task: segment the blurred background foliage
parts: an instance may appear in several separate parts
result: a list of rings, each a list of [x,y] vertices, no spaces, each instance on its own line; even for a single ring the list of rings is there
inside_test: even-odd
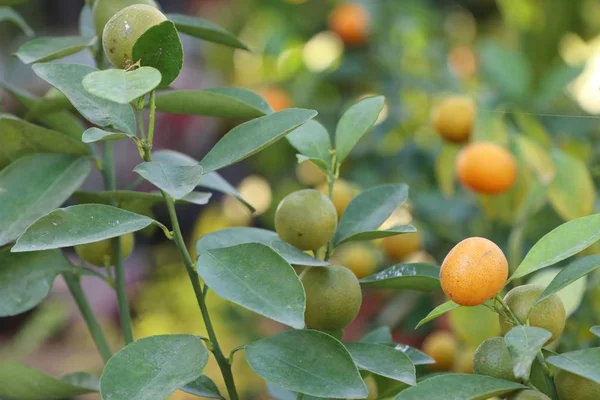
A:
[[[399,262],[428,262],[440,264],[450,247],[467,236],[484,236],[500,244],[515,269],[530,246],[551,229],[565,221],[597,212],[600,94],[600,2],[596,0],[404,0],[400,1],[234,0],[168,1],[161,1],[164,11],[192,13],[214,21],[239,34],[252,51],[246,52],[184,39],[186,67],[173,86],[177,88],[244,86],[261,93],[275,110],[293,106],[318,109],[318,120],[332,132],[342,111],[361,97],[376,93],[386,95],[386,104],[372,132],[362,140],[343,166],[334,194],[338,214],[361,189],[388,182],[404,182],[410,186],[410,204],[396,211],[385,224],[413,223],[420,232],[372,242],[342,246],[332,257],[362,277]],[[422,347],[433,356],[448,358],[444,368],[469,373],[471,354],[481,341],[500,332],[495,316],[483,307],[457,309],[444,318],[414,331],[414,326],[443,296],[367,289],[361,314],[346,331],[347,340],[356,340],[376,326],[389,325],[397,342]],[[303,187],[323,188],[324,176],[312,163],[298,163],[291,145],[284,140],[223,173],[258,211],[253,215],[231,197],[215,197],[209,206],[183,208],[183,223],[192,249],[194,241],[204,234],[230,226],[258,226],[272,229],[275,206],[286,194]],[[140,237],[134,254],[126,261],[137,337],[163,333],[204,333],[201,321],[174,248],[152,233]],[[16,357],[58,374],[78,368],[101,369],[101,362],[60,281],[51,300],[23,317],[0,319],[0,357]],[[518,181],[510,191],[496,196],[474,194],[456,183],[454,165],[460,146],[444,142],[434,131],[431,116],[440,102],[451,94],[465,94],[476,102],[476,115],[471,140],[491,141],[508,148],[518,161]],[[21,114],[26,110],[15,95],[15,87],[41,96],[53,94],[11,55],[27,39],[10,21],[0,19],[0,68],[2,111]],[[236,122],[179,115],[160,115],[158,147],[177,149],[199,158]],[[560,292],[571,318],[559,347],[562,352],[591,345],[594,339],[587,329],[600,321],[600,277],[597,273]],[[215,326],[227,350],[283,328],[211,295],[208,302],[215,311]],[[37,1],[18,7],[38,35],[65,35],[76,32],[82,1]],[[92,279],[84,283],[116,347],[119,343],[114,294]],[[269,399],[262,384],[244,362],[240,352],[234,366],[244,398]],[[119,185],[124,187],[134,180],[132,146],[124,145],[118,151]],[[546,285],[559,270],[553,268],[532,276],[529,281]],[[84,188],[100,191],[100,176],[92,176]],[[72,55],[68,61],[90,63],[91,55]],[[206,373],[218,382],[217,365],[210,364]],[[178,392],[172,398],[185,399],[189,396]],[[164,210],[156,209],[157,218],[164,218]]]

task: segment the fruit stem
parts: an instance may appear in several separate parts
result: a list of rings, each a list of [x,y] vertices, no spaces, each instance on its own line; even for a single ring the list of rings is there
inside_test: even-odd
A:
[[[512,311],[499,295],[500,294],[496,294],[495,299],[497,301],[501,304],[504,309],[508,314],[508,315],[512,320],[512,321],[515,327],[516,326],[522,325],[521,323]]]
[[[145,96],[141,96],[137,101],[136,103],[137,119],[139,129],[142,140],[145,140],[145,136],[146,134],[143,113],[144,102]]]
[[[105,363],[112,357],[112,353],[100,326],[86,297],[82,289],[79,276],[73,273],[65,272],[67,273],[63,273],[63,278],[86,324],[94,342],[101,356]]]
[[[339,175],[339,166],[337,163],[337,159],[336,154],[334,149],[331,152],[332,157],[331,158],[331,167],[327,175],[328,186],[329,196],[330,199],[333,203],[334,193],[334,187],[335,181]],[[333,238],[331,238],[327,245],[325,254],[324,259],[326,262],[329,258],[333,247]]]
[[[147,140],[149,148],[152,149],[153,143],[154,134],[155,126],[155,112],[156,108],[155,97],[155,91],[153,90],[150,94],[150,116],[148,124],[148,138]]]

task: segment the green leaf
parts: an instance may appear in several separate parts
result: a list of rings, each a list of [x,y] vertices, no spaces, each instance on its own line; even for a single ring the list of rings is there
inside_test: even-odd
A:
[[[596,336],[600,337],[600,325],[598,325],[590,328],[590,332],[591,332]]]
[[[449,373],[449,374],[438,375],[424,380],[420,382],[415,386],[402,391],[395,398],[395,400],[451,399],[470,400],[484,400],[496,396],[501,396],[519,390],[528,388],[526,386],[513,382],[498,379],[482,375],[464,374]]]
[[[578,309],[585,295],[587,285],[587,281],[586,277],[581,277],[556,293],[561,300],[564,306],[567,318],[574,314]],[[527,283],[539,286],[544,289],[548,287],[554,278],[560,273],[562,269],[560,266],[556,268],[547,268],[537,272],[528,279]]]
[[[165,202],[164,197],[158,192],[142,192],[123,190],[117,190],[115,191],[89,192],[75,192],[73,197],[81,203],[97,203],[110,205],[113,201],[116,202],[118,207],[134,212],[139,209],[150,208],[157,204]],[[186,202],[199,205],[207,204],[211,196],[211,193],[203,192],[193,192],[181,198],[181,202]]]
[[[532,248],[510,278],[509,281],[525,276],[540,269],[550,266],[578,253],[590,246],[600,239],[600,214],[596,214],[569,221],[559,226],[540,239]]]
[[[434,291],[440,289],[440,283],[439,278],[440,268],[436,266],[424,263],[410,263],[408,264],[398,264],[390,267],[373,275],[359,280],[362,286],[372,287],[426,291]]]
[[[56,276],[63,272],[71,270],[72,266],[64,257],[60,251],[55,251],[36,252],[16,254],[8,252],[0,252],[0,317],[12,316],[22,313],[31,309],[41,302],[49,293]]]
[[[595,188],[589,170],[584,162],[572,156],[558,150],[553,150],[551,154],[553,160],[556,166],[556,174],[548,188],[548,197],[552,206],[559,215],[565,220],[570,220],[589,215],[594,211],[595,195]]]
[[[118,140],[126,138],[132,138],[136,137],[135,135],[130,133],[114,132],[104,130],[96,127],[93,127],[86,130],[83,134],[81,138],[82,142],[87,143],[92,143],[100,141],[113,140]]]
[[[119,69],[112,69],[93,72],[85,76],[82,83],[86,91],[98,97],[121,104],[128,104],[140,97],[154,90],[159,84],[162,78],[160,73],[157,69],[150,67],[141,67],[132,71],[127,71]]]
[[[600,384],[600,347],[592,348],[573,351],[554,356],[548,357],[546,360],[549,364],[572,373],[586,378]]]
[[[95,45],[97,37],[65,36],[67,37],[40,37],[27,42],[21,46],[15,54],[24,64],[29,64],[49,61],[65,57],[69,55],[77,53],[85,49],[90,48]]]
[[[354,198],[348,205],[342,216],[336,233],[334,239],[334,245],[336,246],[346,241],[351,240],[357,235],[366,233],[366,237],[377,237],[373,231],[377,230],[381,225],[392,213],[396,209],[405,202],[408,196],[408,186],[404,184],[386,184],[367,189]],[[415,231],[408,228],[403,227],[391,232],[398,233],[406,231],[410,232]],[[391,235],[382,233],[380,237],[390,236]]]
[[[287,138],[290,143],[298,152],[312,160],[320,160],[325,166],[329,166],[331,163],[331,140],[328,132],[325,127],[315,120],[310,120],[289,134]]]
[[[392,347],[397,351],[401,351],[407,355],[414,365],[424,365],[435,364],[435,360],[425,353],[413,347],[407,345],[401,344],[396,344]]]
[[[233,196],[248,208],[252,212],[256,211],[241,195],[237,190],[216,172],[207,173],[203,171],[204,173],[198,186]],[[192,166],[198,164],[198,161],[182,153],[171,150],[160,150],[153,153],[153,160],[155,161],[181,165],[185,165]]]
[[[304,328],[305,293],[302,284],[290,264],[272,249],[265,245],[258,243],[246,243],[230,247],[204,250],[198,257],[197,266],[198,273],[206,283],[219,296],[269,318],[295,328]]]
[[[47,129],[6,114],[0,114],[0,147],[2,150],[0,153],[0,170],[17,159],[25,155],[36,153],[59,153],[77,156],[90,154],[90,148],[81,142],[62,133]]]
[[[200,162],[206,172],[211,172],[238,162],[264,149],[318,114],[313,110],[291,108],[248,121],[236,127],[227,133],[210,151]]]
[[[35,251],[67,247],[95,242],[120,236],[143,229],[154,222],[151,218],[110,206],[98,204],[83,204],[57,209],[40,218],[27,228],[11,250],[13,252]]]
[[[14,23],[24,32],[26,36],[30,37],[34,36],[34,32],[32,28],[28,24],[21,16],[21,15],[16,12],[12,9],[8,7],[0,7],[0,22],[5,21],[9,21]],[[0,0],[0,5],[4,1]]]
[[[135,166],[134,171],[151,183],[167,193],[175,199],[180,199],[191,193],[201,180],[202,174],[202,168],[199,164],[192,166],[176,165],[157,162],[145,162]]]
[[[373,126],[385,104],[385,100],[383,96],[377,96],[364,99],[351,106],[342,116],[337,126],[335,136],[335,146],[337,159],[337,163],[342,163],[362,136]]]
[[[406,233],[413,233],[417,231],[413,226],[409,225],[404,225],[400,226],[396,226],[385,230],[375,230],[359,232],[354,234],[353,235],[343,239],[341,242],[336,244],[336,246],[343,243],[351,241],[366,241],[393,236]]]
[[[71,384],[78,387],[86,388],[92,391],[98,392],[100,389],[100,384],[99,379],[95,376],[89,373],[85,372],[73,372],[75,373],[70,373],[61,377],[60,380]]]
[[[247,46],[239,40],[236,36],[219,26],[207,20],[196,17],[178,14],[168,14],[167,18],[172,21],[180,32],[204,40],[240,49],[249,50]]]
[[[549,109],[556,105],[557,98],[567,93],[567,85],[579,76],[583,70],[582,66],[571,66],[563,64],[559,64],[552,67],[542,78],[539,89],[536,91],[536,95],[533,101],[536,108]]]
[[[546,149],[552,148],[552,140],[549,135],[545,128],[538,119],[534,116],[527,114],[522,113],[518,113],[513,115],[516,123],[522,133]]]
[[[380,343],[384,344],[393,343],[392,335],[390,327],[386,326],[383,326],[376,328],[366,334],[361,340],[361,342],[366,343]]]
[[[348,351],[339,341],[324,333],[311,330],[292,330],[264,339],[252,343],[246,346],[246,355],[247,361],[252,369],[265,380],[289,390],[314,396],[329,398],[359,399],[367,396],[367,389]]]
[[[156,99],[156,107],[158,111],[176,114],[181,114],[207,116],[249,119],[259,117],[273,112],[267,102],[256,93],[246,89],[240,88],[213,88],[202,90],[178,90],[165,92],[157,94]]]
[[[533,168],[543,183],[547,184],[553,180],[556,174],[556,166],[549,152],[541,145],[534,140],[524,135],[515,135],[515,142],[519,151],[521,160]]]
[[[103,400],[152,400],[165,399],[182,386],[198,378],[201,374],[208,360],[208,353],[200,337],[191,335],[157,335],[143,338],[127,345],[112,357],[105,366],[100,381],[100,389]]]
[[[522,54],[515,51],[498,42],[492,41],[486,41],[478,48],[479,58],[482,74],[485,79],[505,100],[519,102],[524,101],[531,88],[531,74],[530,67],[526,59]]]
[[[90,4],[86,3],[82,8],[79,14],[78,21],[79,34],[82,36],[86,36],[90,37],[96,35],[96,31],[94,27],[94,23],[93,19],[91,2]]]
[[[407,355],[392,348],[381,344],[363,343],[345,343],[345,345],[359,369],[368,371],[372,373],[402,382],[412,386],[416,384],[416,376],[415,367]]]
[[[547,341],[551,338],[552,334],[548,331],[539,327],[527,326],[518,326],[511,329],[504,337],[504,341],[509,351],[513,364],[513,371],[516,378],[528,380],[531,372],[532,364],[538,353]]]
[[[88,159],[59,154],[45,154],[41,153],[22,157],[0,171],[0,227],[0,246],[10,243],[22,234],[29,225],[39,218],[62,204],[83,182],[88,175],[91,167]]]
[[[402,344],[397,344],[393,342],[391,330],[388,326],[383,326],[373,330],[363,337],[361,341],[363,343],[371,343],[387,345],[388,346],[407,355],[414,365],[419,365],[434,364],[435,362],[431,357],[416,348]]]
[[[556,276],[536,301],[535,304],[537,304],[548,298],[554,294],[600,267],[600,255],[592,255],[577,260],[562,268]]]
[[[133,46],[132,55],[133,62],[140,62],[141,66],[153,67],[159,71],[162,77],[159,88],[163,88],[167,87],[176,79],[180,72],[183,65],[183,48],[175,25],[170,21],[165,21],[152,27],[142,34]]]
[[[9,6],[23,4],[28,2],[31,0],[0,0],[0,6]]]
[[[456,308],[461,307],[459,305],[450,300],[433,309],[428,315],[419,322],[415,328],[416,329],[426,323],[431,321],[452,310]]]
[[[52,377],[42,372],[19,363],[15,362],[4,361],[0,363],[0,396],[10,398],[21,400],[58,400],[95,392],[97,390],[92,390],[86,387],[81,387]]]
[[[111,127],[116,130],[131,134],[135,134],[136,130],[136,123],[134,114],[132,108],[128,105],[123,105],[97,97],[87,92],[84,88],[82,82],[85,76],[98,70],[90,66],[78,64],[56,63],[45,63],[43,64],[36,64],[32,66],[35,73],[40,77],[66,95],[73,105],[86,119],[94,124],[104,128]]]
[[[224,400],[225,398],[221,395],[219,390],[217,386],[209,377],[205,375],[201,375],[200,377],[193,381],[180,388],[182,391],[199,397],[208,398],[220,399]]]

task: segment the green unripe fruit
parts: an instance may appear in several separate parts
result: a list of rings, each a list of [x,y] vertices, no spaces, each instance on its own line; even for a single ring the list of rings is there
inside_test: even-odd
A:
[[[508,349],[502,337],[495,337],[485,340],[476,350],[473,359],[473,369],[476,374],[485,375],[500,379],[512,381],[517,381],[513,372],[513,363]]]
[[[99,266],[114,265],[115,261],[113,255],[112,239],[108,239],[100,241],[76,246],[75,247],[76,253],[84,260],[93,265]],[[126,258],[132,253],[135,242],[134,233],[129,233],[120,237],[121,252],[123,260]]]
[[[106,24],[103,31],[102,40],[104,50],[108,58],[116,68],[126,69],[133,64],[132,55],[133,47],[138,39],[150,28],[167,20],[167,18],[157,8],[146,5],[133,5],[123,9],[113,16]]]
[[[331,239],[337,228],[337,213],[335,207],[329,198],[319,191],[311,189],[305,189],[288,194],[278,205],[275,216],[275,228],[280,237],[285,241],[302,250],[315,250],[321,248]]]
[[[503,300],[513,312],[521,324],[526,324],[529,320],[529,325],[545,329],[553,334],[546,344],[548,344],[560,338],[565,326],[566,320],[566,312],[563,303],[559,296],[555,294],[538,304],[532,308],[534,303],[544,290],[542,286],[528,284],[516,287],[509,291]],[[509,330],[513,328],[513,324],[502,316],[499,317],[502,330],[502,334],[506,334]]]
[[[560,400],[596,400],[600,399],[600,384],[583,377],[561,369],[555,376],[555,384],[558,396]]]
[[[300,277],[306,293],[305,323],[310,328],[325,331],[334,331],[342,329],[352,322],[358,313],[362,302],[362,294],[359,282],[353,272],[343,266],[330,266],[326,267],[311,267],[304,271]]]
[[[521,390],[523,391],[519,391],[516,395],[510,397],[509,399],[512,400],[551,400],[550,397],[549,397],[542,393],[534,390]]]
[[[98,37],[102,37],[103,31],[106,24],[112,17],[121,10],[129,6],[137,4],[143,4],[158,8],[158,5],[155,0],[95,0],[92,13],[94,24]]]

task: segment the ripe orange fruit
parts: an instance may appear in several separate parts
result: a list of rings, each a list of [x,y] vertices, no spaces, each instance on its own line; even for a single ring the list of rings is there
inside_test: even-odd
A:
[[[453,366],[455,361],[457,350],[457,342],[453,335],[447,331],[438,331],[432,333],[425,338],[422,348],[424,352],[435,360],[435,364],[430,365],[430,368],[437,371],[449,371]]]
[[[329,19],[329,28],[338,35],[343,42],[347,45],[358,45],[364,43],[369,35],[370,29],[370,24],[368,12],[363,6],[357,3],[348,2],[339,5],[332,10]]]
[[[460,242],[448,253],[443,262],[440,271],[440,283],[445,294],[455,303],[465,306],[475,306],[483,303],[497,294],[503,288],[508,276],[508,262],[502,250],[494,243],[487,239],[479,237],[471,237]]]
[[[280,111],[284,109],[293,107],[294,105],[293,101],[286,91],[280,88],[276,87],[270,87],[259,91],[259,93],[271,107],[275,111]]]
[[[499,194],[508,190],[512,187],[516,180],[517,176],[517,167],[515,159],[511,153],[502,147],[493,143],[485,142],[476,142],[468,145],[461,150],[456,161],[456,170],[459,181],[465,186],[477,192],[487,194]]]
[[[469,139],[472,129],[475,116],[475,105],[471,97],[454,95],[443,100],[432,115],[432,119],[433,125],[438,134],[448,141],[455,143],[462,143]]]
[[[406,257],[414,253],[420,249],[422,242],[420,232],[412,232],[388,237],[381,239],[381,245],[386,255],[393,261],[402,261],[406,259]]]

